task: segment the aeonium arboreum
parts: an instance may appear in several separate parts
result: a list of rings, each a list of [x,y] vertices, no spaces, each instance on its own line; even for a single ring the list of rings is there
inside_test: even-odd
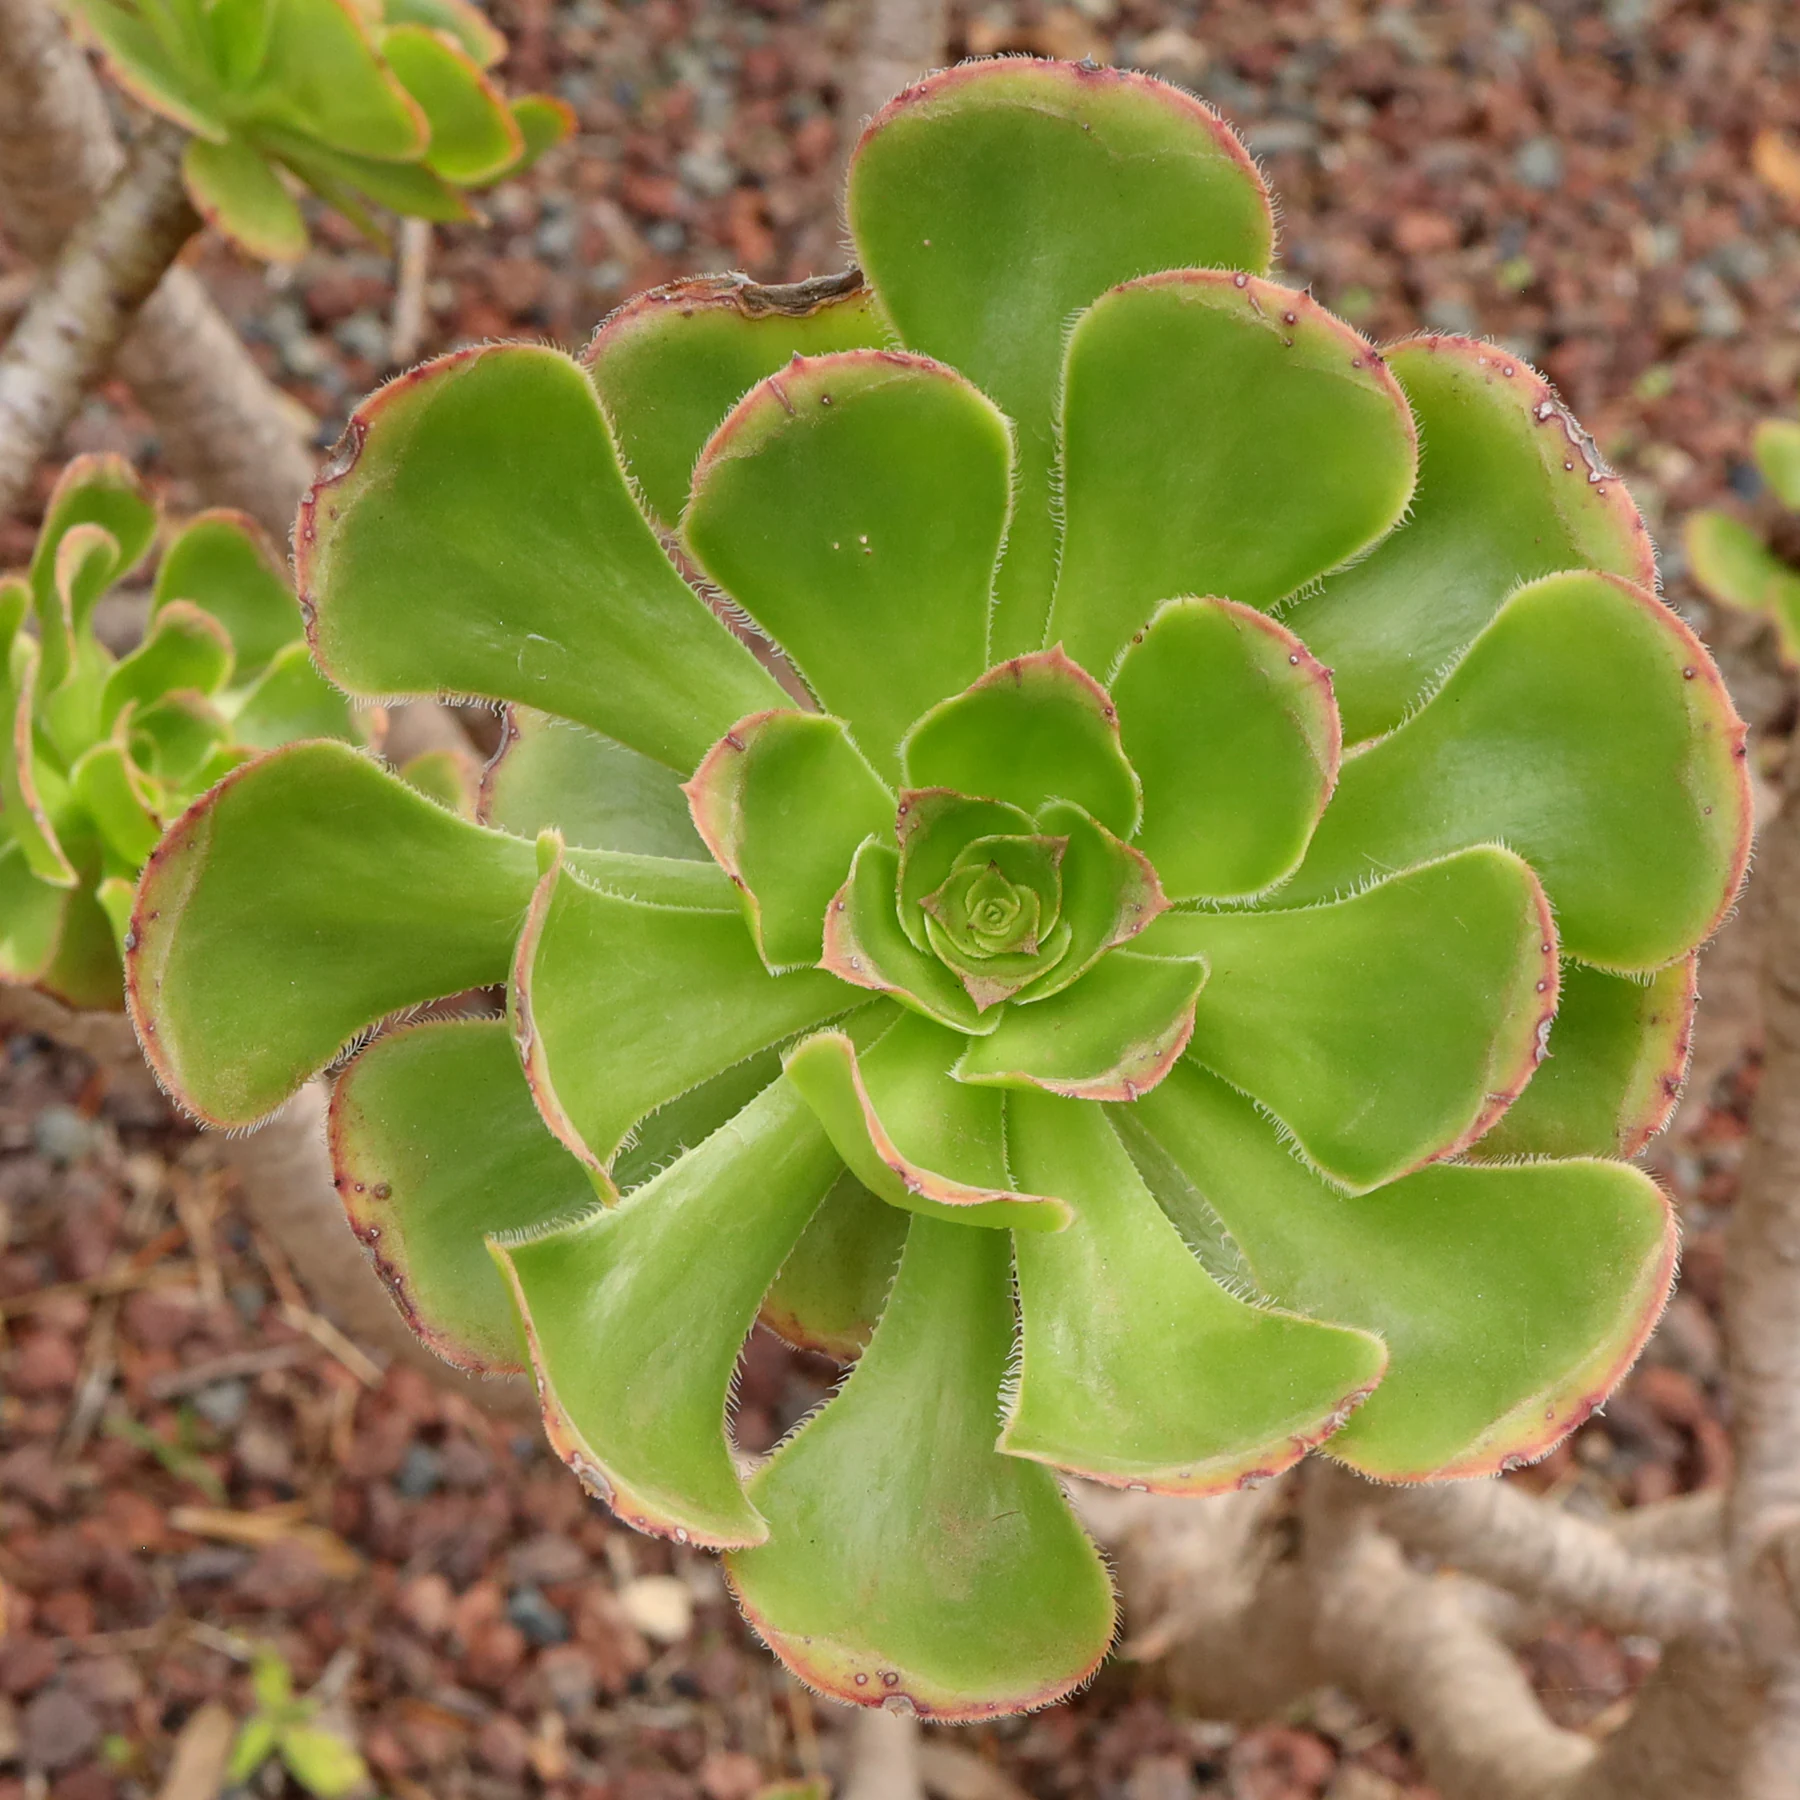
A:
[[[0,984],[33,986],[74,1008],[117,1011],[125,1005],[118,936],[126,930],[137,874],[166,826],[217,779],[259,750],[302,738],[361,735],[347,702],[311,665],[287,572],[252,520],[218,509],[187,520],[161,547],[142,632],[135,642],[107,644],[97,626],[102,602],[132,577],[159,537],[160,508],[126,461],[111,454],[89,454],[72,460],[56,480],[27,570],[0,581],[0,864]]]
[[[1557,1442],[1627,1367],[1665,1299],[1675,1244],[1665,1200],[1628,1157],[1665,1119],[1684,1061],[1694,958],[1740,881],[1748,832],[1741,730],[1704,649],[1655,596],[1651,547],[1630,502],[1536,374],[1490,345],[1430,336],[1379,353],[1303,294],[1269,280],[1270,202],[1237,140],[1197,101],[1132,73],[1011,59],[963,66],[906,91],[875,119],[855,155],[847,211],[865,274],[773,291],[715,279],[645,294],[604,324],[582,365],[537,346],[480,348],[416,370],[368,401],[299,519],[297,550],[315,654],[353,694],[478,694],[512,709],[477,825],[451,817],[348,748],[302,745],[225,781],[167,836],[139,892],[130,975],[139,1028],[168,1085],[209,1120],[253,1121],[398,1008],[504,981],[507,1019],[431,1019],[384,1031],[336,1078],[332,1141],[349,1215],[421,1333],[467,1368],[534,1368],[552,1441],[593,1490],[640,1528],[723,1549],[742,1607],[788,1666],[833,1695],[961,1719],[1049,1701],[1093,1670],[1114,1630],[1108,1578],[1056,1475],[1198,1494],[1286,1467],[1312,1446],[1383,1480],[1487,1473]],[[727,1436],[735,1360],[754,1320],[855,1364],[841,1390],[745,1479]],[[791,689],[718,620],[689,569],[786,653]]]

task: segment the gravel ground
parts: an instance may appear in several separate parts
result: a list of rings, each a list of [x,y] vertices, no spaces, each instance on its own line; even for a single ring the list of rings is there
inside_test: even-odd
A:
[[[576,1800],[739,1800],[834,1765],[842,1716],[800,1693],[747,1637],[707,1559],[614,1528],[537,1445],[404,1374],[383,1374],[320,1323],[277,1255],[254,1236],[206,1150],[145,1094],[111,1088],[74,1054],[16,1035],[0,1057],[0,1800],[131,1800],[160,1792],[176,1736],[213,1702],[246,1713],[250,1648],[271,1644],[360,1747],[393,1800],[550,1794]],[[1085,54],[1156,69],[1211,98],[1245,131],[1283,201],[1282,269],[1379,339],[1427,326],[1490,335],[1549,372],[1630,483],[1660,537],[1670,596],[1717,635],[1745,712],[1783,727],[1788,704],[1754,632],[1710,619],[1686,582],[1673,525],[1697,503],[1759,504],[1745,449],[1751,420],[1792,405],[1800,365],[1800,4],[1435,5],[1082,3],[993,5],[958,16],[955,50]],[[490,199],[488,225],[439,232],[429,268],[424,353],[493,335],[575,343],[626,293],[683,272],[738,266],[769,280],[809,272],[833,201],[838,70],[855,28],[849,0],[513,1],[514,83],[547,83],[577,108],[578,139]],[[1141,1671],[1115,1665],[1082,1697],[1027,1720],[947,1733],[933,1779],[951,1800],[1037,1796],[1377,1800],[1425,1796],[1402,1741],[1330,1695],[1304,1715],[1241,1734],[1164,1710]],[[1680,1199],[1687,1234],[1682,1288],[1644,1362],[1603,1415],[1520,1481],[1602,1509],[1720,1483],[1730,1459],[1719,1394],[1720,1243],[1756,1073],[1752,1025],[1723,974],[1704,1083],[1653,1160]],[[203,244],[197,264],[270,369],[334,436],[350,404],[391,369],[392,259],[326,227],[316,253],[279,280]],[[1532,1675],[1559,1719],[1604,1732],[1654,1652],[1594,1631],[1559,1630],[1527,1649]],[[740,1428],[766,1443],[818,1394],[823,1372],[758,1339],[747,1357]],[[156,471],[154,440],[124,391],[109,387],[81,415],[68,448],[123,447]],[[28,521],[0,526],[0,565],[29,549]],[[0,307],[23,292],[0,250]]]

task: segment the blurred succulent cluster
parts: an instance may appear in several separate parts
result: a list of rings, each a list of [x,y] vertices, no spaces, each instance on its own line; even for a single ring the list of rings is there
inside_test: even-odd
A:
[[[1702,509],[1689,517],[1684,541],[1693,575],[1706,593],[1720,603],[1767,618],[1773,627],[1781,659],[1789,668],[1800,668],[1800,421],[1770,418],[1759,423],[1752,437],[1752,459],[1764,490],[1763,517],[1754,525],[1719,509]]]
[[[791,1669],[838,1698],[964,1719],[1051,1701],[1095,1669],[1115,1629],[1108,1572],[1066,1502],[1058,1472],[1159,1492],[1209,1493],[1288,1467],[1312,1447],[1386,1481],[1495,1472],[1559,1442],[1628,1368],[1669,1292],[1676,1238],[1665,1196],[1629,1159],[1668,1117],[1685,1065],[1697,950],[1734,898],[1749,848],[1743,731],[1703,646],[1661,602],[1642,519],[1542,378],[1499,347],[1432,335],[1379,351],[1303,293],[1272,280],[1273,209],[1253,163],[1215,114],[1177,89],[1128,72],[1006,58],[933,76],[879,113],[854,156],[847,211],[861,272],[774,290],[714,277],[640,295],[603,326],[582,363],[537,345],[465,350],[399,378],[362,406],[296,525],[299,581],[318,664],[352,695],[472,695],[509,708],[475,821],[430,802],[347,745],[298,744],[230,774],[164,837],[140,884],[128,942],[133,1015],[163,1081],[203,1118],[249,1124],[374,1032],[334,1083],[330,1136],[344,1205],[407,1316],[442,1355],[472,1370],[532,1369],[557,1450],[633,1526],[721,1550],[744,1612]],[[836,1394],[747,1476],[729,1436],[733,1368],[756,1320],[855,1366]],[[456,1017],[395,1017],[471,991]]]
[[[120,84],[139,101],[191,133],[182,170],[195,209],[254,257],[290,261],[305,252],[308,227],[284,173],[369,234],[380,236],[373,207],[430,220],[455,221],[474,217],[466,194],[521,170],[573,128],[566,104],[544,94],[508,99],[493,76],[506,42],[471,0],[64,0]]]
[[[118,1009],[124,1001],[116,935],[123,933],[138,872],[165,826],[201,792],[255,751],[300,738],[356,736],[350,705],[313,669],[302,635],[301,618],[282,563],[250,519],[228,511],[203,512],[174,533],[160,554],[141,640],[121,657],[108,648],[95,627],[100,602],[141,569],[159,533],[158,506],[122,458],[82,457],[67,466],[51,496],[27,574],[0,581],[0,642],[6,661],[4,749],[0,751],[0,980],[32,984],[77,1007]]]

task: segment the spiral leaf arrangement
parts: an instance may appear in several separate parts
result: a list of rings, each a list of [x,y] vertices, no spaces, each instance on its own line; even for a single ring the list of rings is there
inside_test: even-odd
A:
[[[541,94],[508,99],[491,74],[507,45],[472,0],[62,0],[122,88],[192,135],[183,159],[184,182],[196,211],[253,257],[293,261],[307,250],[308,229],[285,174],[374,238],[381,235],[371,206],[430,220],[459,221],[475,217],[465,193],[517,173],[571,131],[574,118],[564,102]]]
[[[117,936],[126,929],[136,877],[166,825],[212,784],[257,751],[303,738],[358,736],[349,704],[310,664],[295,597],[282,564],[250,518],[224,510],[199,514],[170,538],[157,565],[146,632],[123,658],[107,648],[94,627],[99,603],[147,559],[158,532],[159,510],[126,461],[109,454],[71,461],[56,483],[28,570],[0,581],[0,721],[0,982],[34,986],[75,1008],[119,1010],[125,1002]]]
[[[507,1016],[416,1019],[384,1029],[335,1077],[331,1139],[348,1215],[420,1333],[466,1369],[533,1369],[551,1441],[632,1526],[721,1550],[742,1609],[790,1669],[839,1698],[964,1719],[1049,1702],[1094,1670],[1115,1629],[1107,1571],[1068,1507],[1058,1472],[1155,1492],[1208,1493],[1286,1468],[1312,1447],[1384,1481],[1486,1473],[1544,1452],[1599,1402],[1634,1357],[1668,1293],[1675,1239],[1664,1196],[1627,1158],[1666,1120],[1684,1065],[1696,952],[1734,897],[1748,849],[1743,732],[1704,648],[1660,601],[1642,521],[1540,377],[1492,345],[1428,336],[1379,352],[1304,294],[1270,279],[1271,205],[1249,157],[1213,113],[1175,89],[1124,71],[1010,59],[955,68],[901,94],[868,127],[849,176],[858,275],[771,291],[720,278],[643,294],[603,325],[582,364],[541,346],[482,347],[427,364],[369,400],[302,512],[295,541],[314,654],[349,693],[477,695],[509,709],[476,824],[453,817],[344,745],[298,745],[232,775],[167,834],[139,888],[128,963],[135,1018],[165,1082],[206,1119],[250,1123],[401,1008],[504,983]],[[727,1434],[733,1368],[754,1321],[852,1365],[842,1387],[747,1477]]]

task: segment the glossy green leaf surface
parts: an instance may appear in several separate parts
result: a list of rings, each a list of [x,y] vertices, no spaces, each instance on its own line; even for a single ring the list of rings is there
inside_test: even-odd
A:
[[[172,539],[159,562],[152,597],[153,615],[178,599],[193,602],[217,619],[229,634],[235,654],[235,679],[245,682],[259,674],[279,652],[299,639],[303,624],[281,560],[253,520],[243,514],[221,509],[198,514]]]
[[[794,1247],[763,1302],[760,1320],[788,1343],[845,1361],[853,1360],[867,1344],[888,1298],[907,1232],[908,1213],[884,1203],[846,1170],[833,1186]]]
[[[1125,751],[1142,783],[1144,818],[1134,844],[1154,865],[1164,892],[1173,899],[1247,897],[1275,884],[1298,864],[1335,784],[1342,742],[1329,674],[1299,639],[1253,609],[1224,600],[1189,599],[1166,603],[1136,638],[1111,686]]]
[[[1058,648],[1012,659],[986,672],[966,690],[934,707],[913,725],[901,749],[905,780],[909,788],[947,788],[969,796],[997,799],[1033,813],[1051,798],[1075,802],[1120,836],[1129,836],[1137,825],[1141,801],[1138,780],[1120,744],[1117,716],[1111,699],[1092,677]]]
[[[1111,1643],[1116,1612],[1104,1564],[1069,1510],[1049,1470],[995,1452],[995,1401],[1014,1338],[1007,1240],[1003,1233],[963,1229],[920,1214],[912,1219],[898,1277],[874,1337],[841,1391],[788,1439],[749,1485],[749,1497],[770,1528],[767,1542],[727,1557],[727,1572],[756,1631],[812,1686],[836,1698],[861,1703],[903,1699],[925,1718],[975,1718],[1050,1703],[1088,1679]]]
[[[517,835],[535,838],[542,830],[557,829],[571,845],[653,856],[698,859],[706,856],[678,778],[669,769],[610,739],[531,707],[508,707],[500,749],[482,776],[480,807],[482,820]]]
[[[734,406],[765,377],[777,374],[794,359],[883,344],[886,334],[870,291],[859,283],[831,277],[790,287],[763,287],[731,276],[696,276],[645,292],[629,300],[601,324],[583,357],[614,429],[624,461],[652,512],[673,528],[688,504],[691,476],[702,449]]]
[[[454,184],[477,185],[497,178],[521,157],[525,148],[523,133],[501,94],[466,48],[422,23],[391,24],[381,35],[381,53],[391,70],[427,115],[431,135],[423,157],[427,167]]]
[[[1555,926],[1531,867],[1507,851],[1482,847],[1397,876],[1344,901],[1281,913],[1170,913],[1145,938],[1152,950],[1205,957],[1212,974],[1196,1014],[1189,1055],[1263,1103],[1294,1133],[1308,1156],[1330,1178],[1358,1191],[1377,1187],[1422,1163],[1467,1147],[1489,1127],[1532,1076],[1557,1002]]]
[[[1335,1429],[1381,1377],[1387,1356],[1378,1337],[1250,1305],[1222,1289],[1200,1264],[1147,1190],[1102,1109],[1032,1093],[1011,1101],[1010,1143],[1019,1168],[1037,1183],[1054,1178],[1075,1208],[1075,1222],[1060,1235],[1016,1240],[1022,1336],[1016,1388],[1001,1441],[1004,1449],[1120,1486],[1189,1493],[1217,1492],[1240,1484],[1249,1474],[1276,1474]]]
[[[160,1079],[185,1107],[212,1124],[249,1124],[284,1102],[361,1030],[399,1008],[503,980],[536,874],[532,846],[456,819],[344,744],[313,742],[281,750],[232,774],[176,822],[146,867],[140,883],[127,961],[128,1001],[141,1041]]]
[[[428,1020],[386,1033],[360,1053],[334,1084],[328,1126],[336,1186],[351,1223],[404,1316],[437,1354],[458,1367],[486,1374],[523,1368],[524,1349],[510,1291],[487,1249],[487,1234],[527,1232],[591,1209],[596,1193],[584,1170],[543,1127],[502,1019]]]
[[[1187,1044],[1194,1025],[1196,998],[1208,978],[1205,962],[1197,957],[1135,955],[1120,949],[1105,957],[1075,984],[1035,1003],[1009,1006],[988,1036],[971,1040],[955,1072],[962,1082],[1017,1088],[1041,1088],[1058,1095],[1091,1100],[1129,1100],[1159,1082]]]
[[[847,720],[861,748],[885,775],[893,775],[896,745],[913,721],[933,703],[968,686],[985,669],[993,568],[1007,527],[1012,459],[1009,427],[992,403],[962,377],[925,359],[885,351],[854,350],[798,362],[761,382],[732,412],[701,453],[682,533],[706,572],[785,648],[825,710]]]
[[[1385,1481],[1488,1474],[1548,1450],[1600,1403],[1635,1357],[1667,1298],[1676,1240],[1667,1202],[1646,1175],[1624,1164],[1583,1161],[1491,1168],[1438,1165],[1361,1198],[1338,1195],[1291,1156],[1248,1100],[1186,1063],[1132,1111],[1231,1230],[1261,1292],[1280,1304],[1381,1334],[1391,1357],[1382,1383],[1330,1445],[1330,1455]],[[1183,1196],[1165,1191],[1158,1196],[1173,1213]]]
[[[1057,557],[1051,498],[1064,333],[1070,318],[1114,284],[1159,270],[1208,266],[1264,271],[1274,229],[1268,196],[1247,153],[1212,111],[1180,90],[1123,70],[1009,59],[951,69],[907,89],[875,117],[857,148],[850,168],[847,209],[856,249],[904,343],[960,370],[994,400],[1018,427],[1018,502],[998,587],[993,659],[1041,648]]]
[[[726,1410],[733,1369],[767,1288],[841,1169],[805,1104],[780,1080],[712,1137],[621,1203],[529,1241],[496,1243],[495,1255],[511,1279],[525,1325],[552,1443],[586,1485],[636,1528],[714,1547],[759,1543],[769,1532],[740,1485],[726,1437]]]
[[[371,207],[388,209],[400,214],[444,223],[469,222],[477,217],[463,193],[420,162],[379,159],[335,149],[299,133],[267,125],[258,127],[258,138],[271,154],[376,245],[386,247],[387,234]]]
[[[183,175],[189,198],[202,217],[257,257],[278,262],[293,262],[305,253],[310,239],[298,204],[263,155],[244,138],[235,136],[218,145],[201,138],[190,139],[183,154]]]
[[[1378,541],[1398,521],[1412,491],[1417,459],[1416,428],[1399,387],[1368,343],[1300,291],[1221,271],[1184,271],[1145,278],[1106,295],[1085,313],[1070,334],[1062,404],[1062,507],[1065,524],[1050,631],[1080,663],[1104,676],[1162,600],[1184,595],[1214,595],[1264,609]]]
[[[1684,624],[1652,596],[1603,574],[1572,573],[1544,578],[1514,593],[1429,703],[1398,730],[1348,761],[1301,870],[1279,896],[1281,905],[1316,899],[1466,845],[1501,841],[1529,861],[1550,898],[1564,952],[1615,971],[1654,968],[1690,950],[1714,930],[1742,880],[1749,840],[1743,727],[1705,650]]]
[[[743,892],[748,923],[763,959],[773,971],[815,965],[822,955],[825,914],[864,838],[887,829],[894,816],[894,799],[837,718],[786,710],[761,713],[740,721],[710,750],[685,789],[699,834],[717,862]]]
[[[813,970],[776,977],[764,967],[739,910],[715,911],[658,905],[599,890],[566,870],[559,855],[538,883],[515,959],[508,1006],[523,1063],[544,1119],[568,1147],[593,1168],[605,1168],[637,1122],[652,1110],[756,1052],[855,1007],[860,996],[830,976]]]
[[[845,1032],[822,1033],[807,1040],[786,1057],[787,1078],[814,1111],[846,1165],[867,1188],[897,1208],[931,1214],[961,1224],[1036,1232],[1059,1230],[1069,1222],[1069,1206],[1052,1191],[1024,1192],[1013,1183],[1007,1164],[1004,1094],[953,1080],[951,1071],[969,1040],[916,1014],[906,1013],[860,1053]]]
[[[1397,345],[1385,358],[1417,416],[1423,446],[1418,482],[1405,523],[1364,559],[1300,598],[1282,619],[1331,670],[1347,739],[1354,743],[1391,729],[1426,695],[1521,583],[1562,570],[1592,566],[1654,589],[1652,543],[1622,481],[1607,473],[1592,445],[1539,374],[1500,347],[1467,339],[1430,336]]]
[[[297,565],[314,647],[327,671],[352,692],[372,696],[449,692],[522,702],[585,724],[685,773],[736,718],[785,702],[781,691],[679,576],[633,502],[593,389],[577,366],[553,350],[517,345],[457,353],[391,383],[354,414],[339,458],[304,503],[297,529]],[[519,533],[532,541],[530,557],[510,554]]]
[[[1557,1013],[1547,1040],[1545,1060],[1500,1121],[1473,1148],[1483,1159],[1519,1156],[1633,1156],[1667,1124],[1678,1099],[1687,1064],[1696,999],[1697,958],[1689,956],[1646,978],[1613,975],[1575,962],[1564,965]]]

